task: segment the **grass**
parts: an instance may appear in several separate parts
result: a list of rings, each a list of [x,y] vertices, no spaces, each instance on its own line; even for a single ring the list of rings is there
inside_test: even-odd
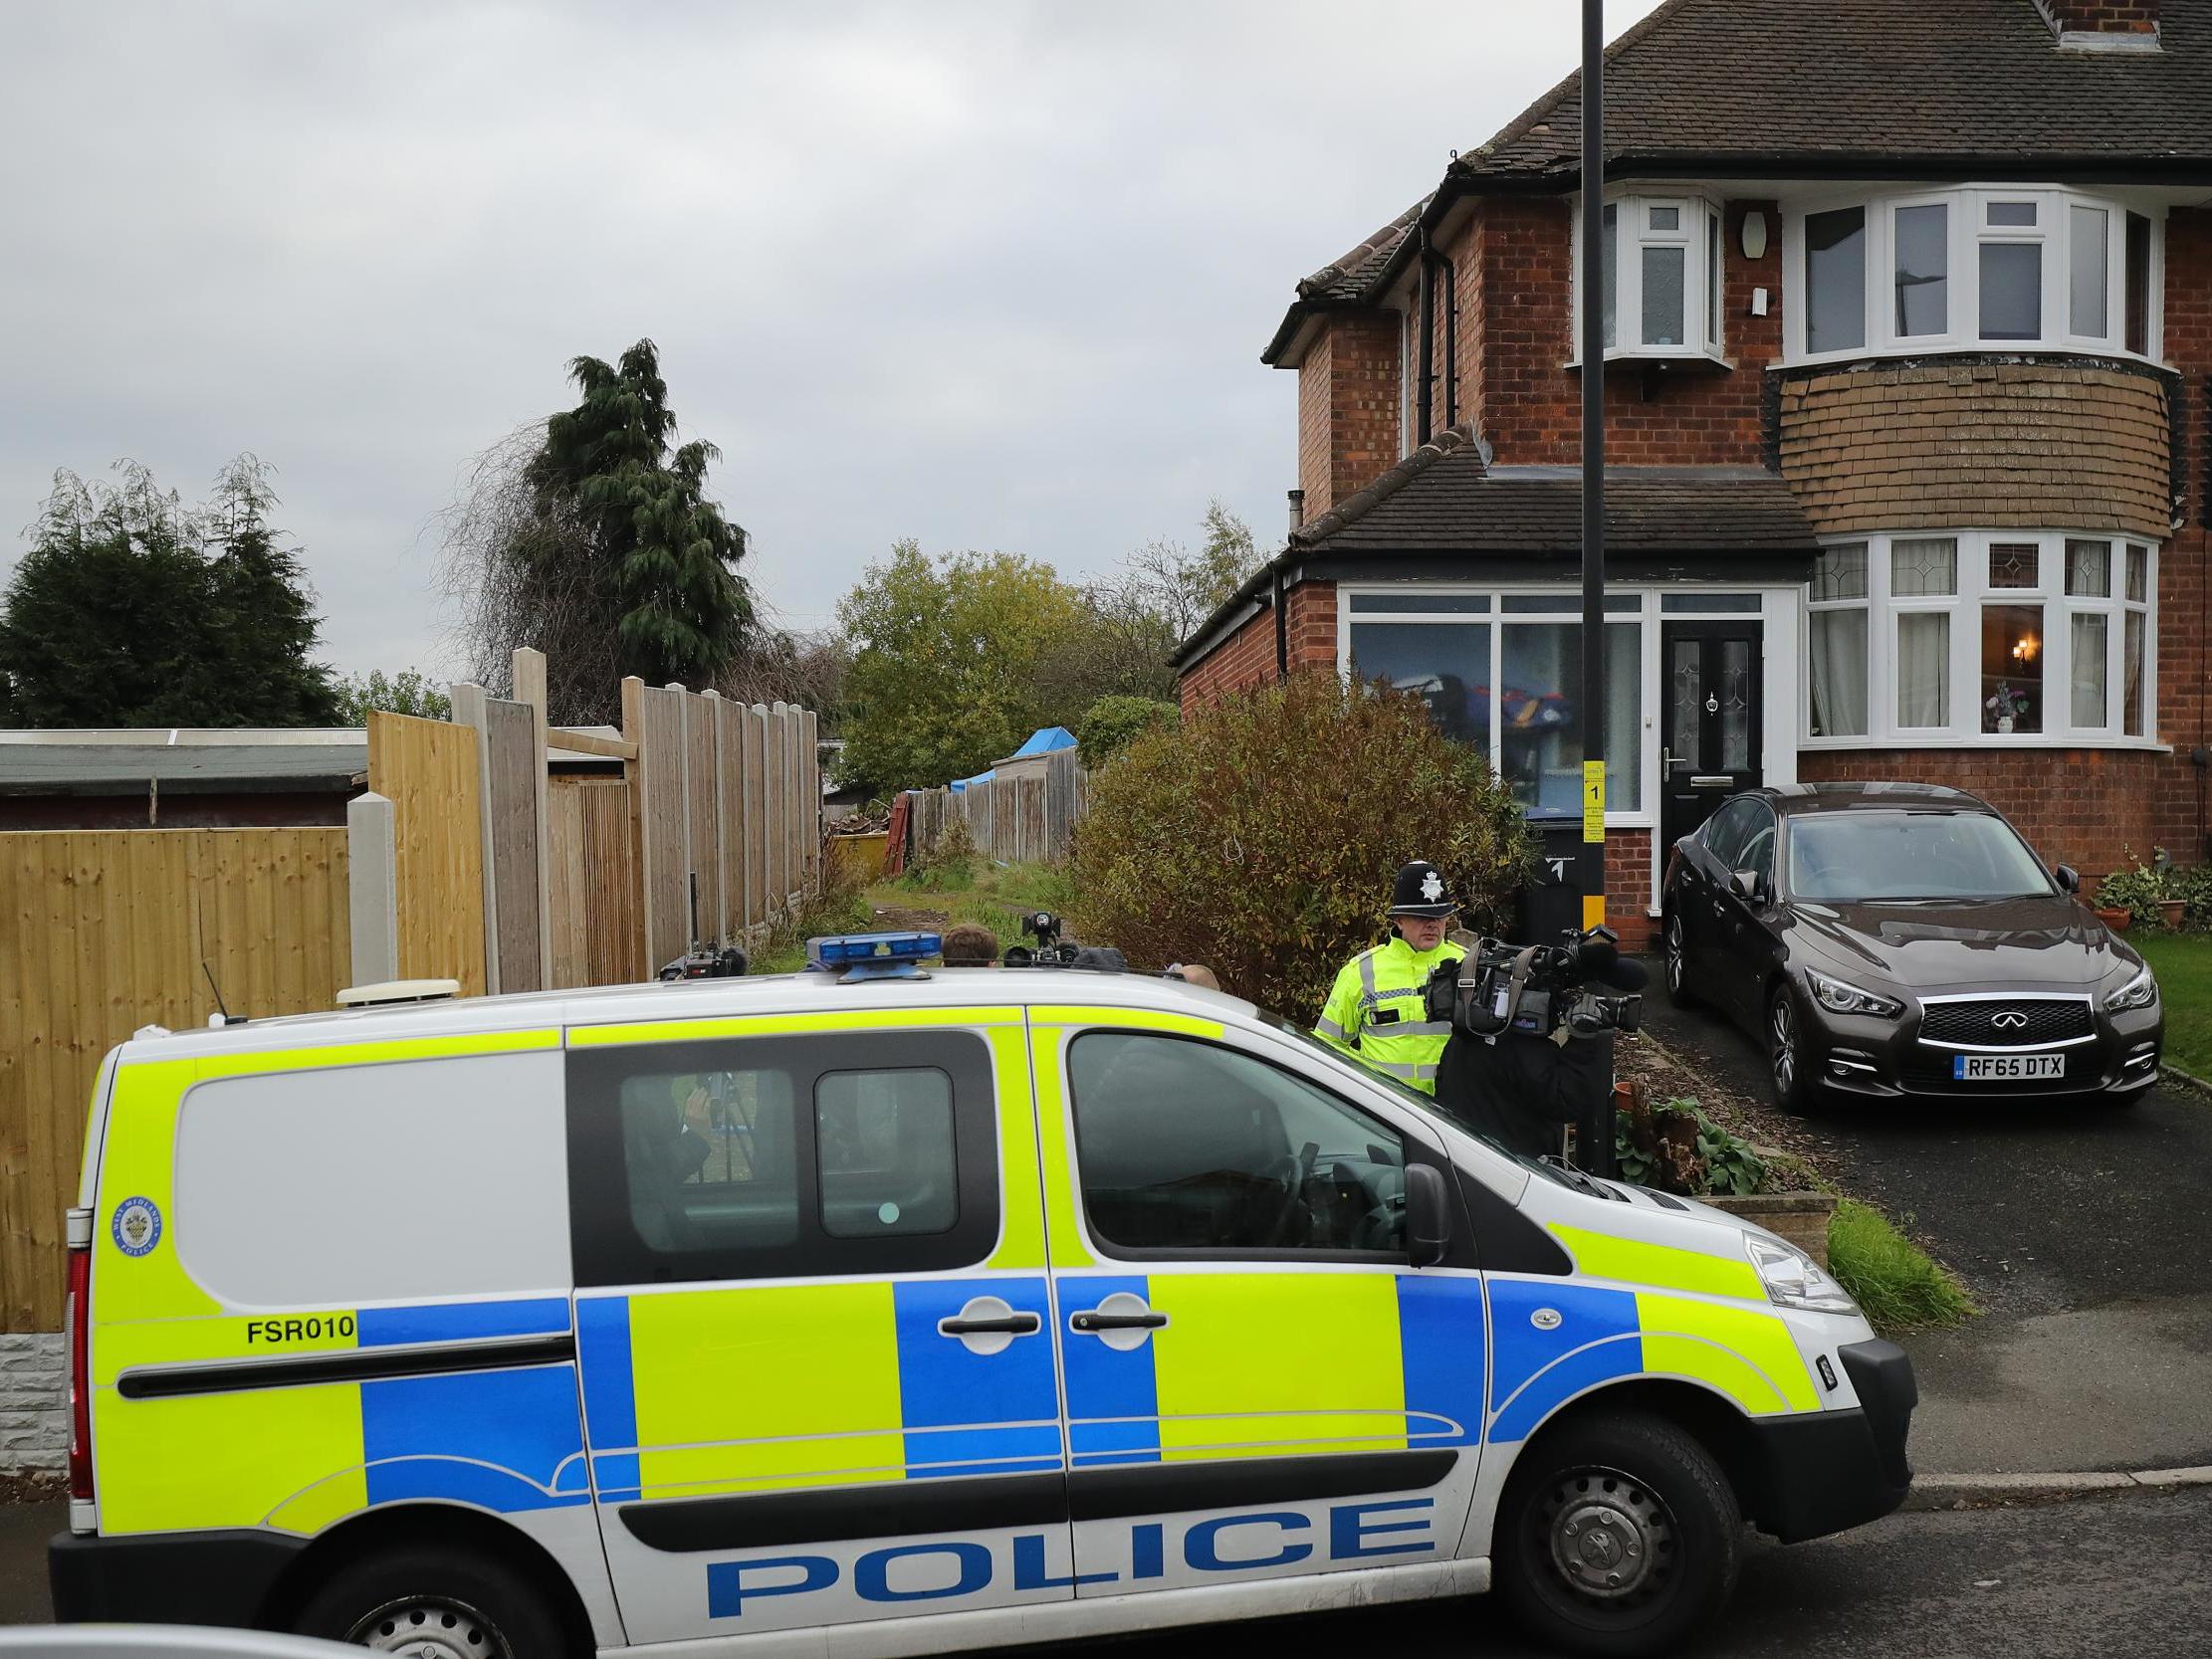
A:
[[[1888,1336],[1914,1327],[1954,1327],[1980,1311],[1954,1276],[1903,1235],[1880,1211],[1848,1197],[1839,1201],[1829,1232],[1829,1271],[1857,1302],[1877,1331]]]
[[[2212,1080],[2212,934],[2131,933],[2126,940],[2137,948],[2156,974],[2165,1012],[2165,1059],[2198,1078]]]
[[[1003,945],[1019,938],[1018,915],[1036,909],[1061,912],[1071,895],[1058,868],[1044,865],[994,866],[980,863],[962,876],[912,875],[864,888],[829,888],[795,919],[777,927],[748,962],[751,974],[794,973],[805,965],[805,940],[818,935],[871,931],[880,926],[875,913],[880,909],[940,912],[952,922],[973,921],[993,930]]]

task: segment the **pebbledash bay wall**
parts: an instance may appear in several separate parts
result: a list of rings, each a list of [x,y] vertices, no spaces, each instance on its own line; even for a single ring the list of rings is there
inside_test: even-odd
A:
[[[0,1335],[0,1474],[59,1472],[66,1466],[68,1440],[66,1367],[63,1336],[53,1333]]]

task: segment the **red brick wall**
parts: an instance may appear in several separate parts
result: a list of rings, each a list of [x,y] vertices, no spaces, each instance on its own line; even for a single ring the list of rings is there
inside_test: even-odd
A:
[[[1493,198],[1483,202],[1466,267],[1480,272],[1481,304],[1462,311],[1462,392],[1476,387],[1474,400],[1461,399],[1501,464],[1572,464],[1580,460],[1581,378],[1565,364],[1575,353],[1573,292],[1573,203],[1564,200]],[[1761,462],[1764,367],[1781,356],[1781,216],[1773,203],[1733,202],[1726,205],[1723,233],[1723,331],[1732,369],[1699,365],[1650,372],[1633,360],[1609,361],[1606,394],[1608,462],[1617,465],[1749,465]],[[1767,214],[1770,246],[1760,262],[1746,261],[1740,251],[1741,218],[1754,206]],[[1749,315],[1752,290],[1766,288],[1770,310],[1764,318]]]
[[[1178,691],[1185,714],[1233,692],[1275,681],[1275,619],[1272,610],[1263,609],[1184,674]],[[1292,672],[1310,668],[1335,668],[1337,660],[1337,595],[1334,583],[1301,583],[1290,589],[1286,597],[1288,656]]]
[[[1305,493],[1303,510],[1310,520],[1358,490],[1400,459],[1400,318],[1397,312],[1364,312],[1330,315],[1299,367],[1299,482]]]
[[[2165,356],[2181,375],[2173,461],[2182,496],[2180,514],[2185,527],[2173,533],[2162,549],[2159,581],[2158,735],[2176,751],[2160,783],[2160,842],[2177,858],[2192,863],[2212,855],[2202,838],[2207,775],[2189,763],[2189,751],[2212,743],[2212,605],[2208,605],[2208,564],[2212,564],[2208,473],[2212,467],[2212,208],[2173,212],[2166,231]]]
[[[2046,9],[2062,31],[2086,31],[2127,33],[2147,33],[2155,31],[2159,20],[2160,0],[2045,0]]]

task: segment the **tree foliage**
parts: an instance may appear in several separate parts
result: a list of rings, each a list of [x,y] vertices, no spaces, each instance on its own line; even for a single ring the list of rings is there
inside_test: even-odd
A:
[[[1168,701],[1109,694],[1094,701],[1073,729],[1087,767],[1095,768],[1128,746],[1137,737],[1153,730],[1173,729],[1181,720],[1178,705]]]
[[[968,552],[931,558],[911,539],[897,543],[888,561],[870,565],[862,581],[841,601],[838,616],[854,654],[848,675],[842,778],[877,790],[932,786],[979,771],[1012,751],[1051,712],[1040,691],[1051,655],[1067,649],[1081,614],[1079,595],[1047,566],[1016,555]]]
[[[1443,737],[1415,697],[1343,685],[1335,674],[1313,672],[1195,711],[1180,726],[1139,735],[1114,764],[1092,774],[1088,814],[1077,830],[1069,870],[1076,932],[1089,942],[1117,944],[1140,967],[1203,961],[1230,989],[1302,1023],[1310,1022],[1341,963],[1382,936],[1390,882],[1398,867],[1418,857],[1438,864],[1461,902],[1494,919],[1531,855],[1519,809],[1476,750]]]
[[[61,727],[166,726],[328,726],[335,723],[339,704],[328,669],[309,660],[320,630],[300,558],[270,528],[269,514],[278,504],[265,465],[243,453],[221,471],[208,504],[191,509],[136,463],[117,462],[120,484],[92,483],[60,470],[0,605],[0,720],[19,726]]]
[[[504,686],[513,649],[529,644],[548,653],[551,711],[557,722],[580,724],[618,719],[619,680],[632,673],[652,684],[713,685],[739,655],[755,620],[752,596],[738,568],[747,546],[745,533],[706,493],[706,471],[721,453],[704,440],[676,445],[677,424],[652,340],[643,338],[612,364],[582,355],[568,365],[581,401],[536,427],[525,427],[478,457],[463,495],[446,517],[445,554],[447,590],[463,604],[462,629],[476,678],[496,689]]]
[[[380,669],[349,677],[337,683],[339,710],[338,726],[365,726],[370,712],[384,712],[442,721],[451,719],[450,697],[417,669],[407,668],[388,678]]]

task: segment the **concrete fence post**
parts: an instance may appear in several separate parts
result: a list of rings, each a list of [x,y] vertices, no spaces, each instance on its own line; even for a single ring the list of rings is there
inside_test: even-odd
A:
[[[352,985],[382,983],[398,977],[398,931],[396,901],[396,854],[395,811],[391,799],[367,791],[347,804],[348,903],[350,919],[350,976]]]

